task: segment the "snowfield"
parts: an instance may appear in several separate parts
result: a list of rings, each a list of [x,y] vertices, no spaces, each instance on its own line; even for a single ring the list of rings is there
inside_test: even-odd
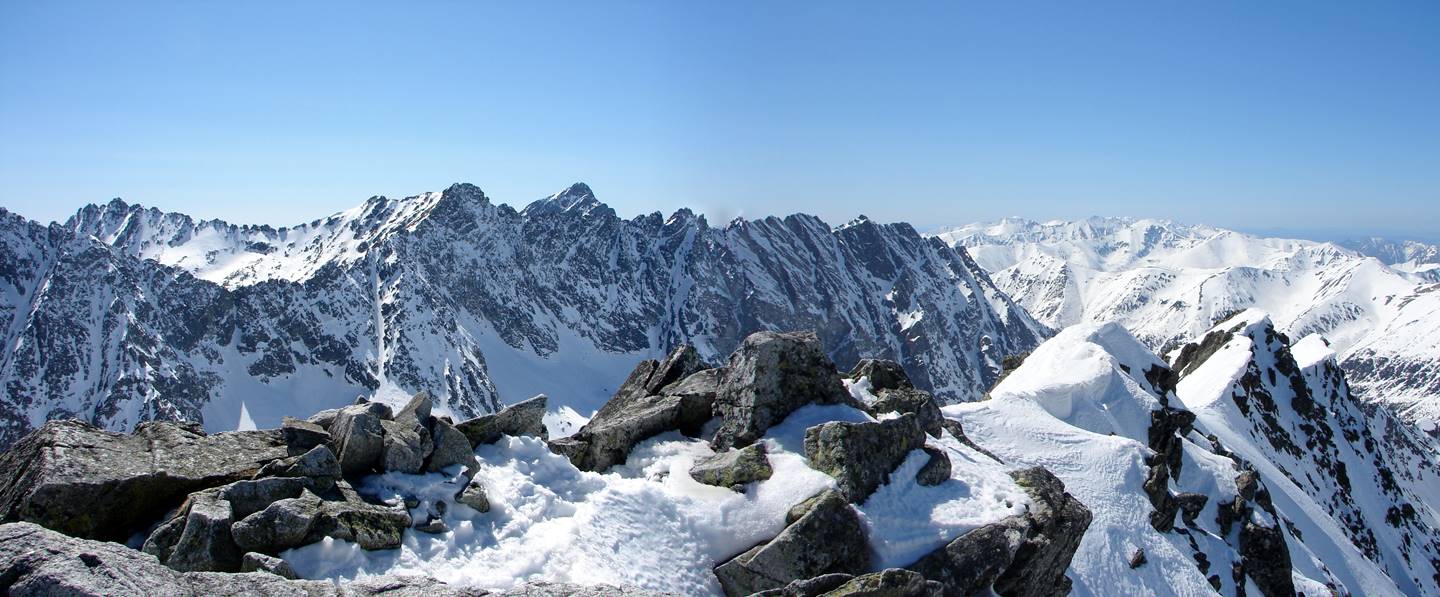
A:
[[[423,574],[457,585],[499,590],[538,580],[635,586],[687,595],[723,595],[711,568],[756,544],[771,539],[784,528],[786,512],[796,504],[835,485],[834,479],[807,466],[802,440],[807,427],[828,421],[874,421],[868,414],[850,407],[811,405],[798,410],[764,437],[774,475],[751,485],[742,493],[698,483],[687,474],[695,462],[714,454],[707,442],[671,432],[644,441],[632,451],[627,462],[603,473],[581,472],[535,437],[509,437],[475,451],[482,466],[475,478],[485,486],[493,509],[483,514],[462,505],[451,505],[442,517],[450,530],[435,536],[408,530],[401,549],[368,552],[351,543],[331,539],[281,554],[305,578],[351,579],[391,574]],[[1024,511],[1030,500],[999,463],[942,433],[942,439],[927,438],[928,445],[945,450],[952,461],[952,480],[933,487],[919,486],[913,478],[927,457],[917,449],[892,475],[893,483],[880,487],[858,510],[866,527],[876,569],[906,565],[972,529]],[[448,501],[465,482],[457,470],[447,474],[410,475],[390,473],[369,477],[357,490],[381,499],[419,498],[422,502],[412,513],[422,521],[437,501]]]

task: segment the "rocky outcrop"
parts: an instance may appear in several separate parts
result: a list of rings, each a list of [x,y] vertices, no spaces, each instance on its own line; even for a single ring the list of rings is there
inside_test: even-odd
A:
[[[877,393],[877,399],[866,406],[866,411],[876,416],[888,413],[914,414],[921,428],[932,437],[938,438],[942,432],[945,420],[938,405],[930,393],[920,390],[899,388],[897,389],[883,389]]]
[[[938,485],[951,478],[952,466],[947,453],[940,449],[927,446],[923,448],[929,458],[916,475],[916,482],[924,486],[933,486]]]
[[[1218,503],[1217,508],[1217,521],[1225,537],[1230,541],[1235,524],[1239,522],[1238,545],[1241,561],[1235,573],[1237,582],[1247,575],[1266,597],[1295,594],[1290,556],[1269,492],[1255,471],[1246,469],[1236,475],[1237,494],[1232,501]]]
[[[543,422],[543,417],[546,411],[547,398],[543,393],[531,398],[508,406],[498,412],[470,419],[457,424],[454,427],[469,439],[472,447],[495,442],[503,436],[529,436],[546,439],[548,435]]]
[[[347,476],[368,474],[379,470],[383,463],[386,449],[385,430],[382,422],[390,416],[389,409],[378,403],[349,405],[339,410],[329,428],[334,442],[334,450],[339,460],[343,473]]]
[[[132,435],[107,432],[78,421],[53,421],[18,442],[0,458],[0,521],[29,521],[77,537],[122,540],[143,529],[177,505],[191,492],[251,478],[265,465],[289,454],[280,430],[232,432],[207,435],[196,424],[148,423],[140,425]]]
[[[236,522],[266,507],[275,501],[295,497],[305,490],[305,484],[300,478],[267,478],[256,480],[235,482],[229,485],[193,493],[176,513],[152,532],[142,549],[174,569],[184,571],[238,571],[244,551],[262,551],[252,548],[242,550],[231,535],[231,526]]]
[[[941,584],[947,597],[967,596],[982,592],[989,586],[998,594],[1032,597],[1066,595],[1071,584],[1065,573],[1092,518],[1091,511],[1064,490],[1063,483],[1042,467],[1014,471],[1011,475],[1032,500],[1026,514],[1012,516],[970,531],[908,567]]]
[[[291,456],[302,454],[317,446],[329,444],[331,440],[331,436],[324,426],[308,421],[299,420],[287,416],[282,419],[281,431],[283,439]]]
[[[749,483],[769,479],[773,472],[768,460],[767,452],[764,444],[757,443],[737,450],[732,450],[713,456],[694,465],[690,471],[691,477],[701,483],[743,491],[745,485]]]
[[[213,597],[219,595],[272,595],[302,597],[347,597],[365,595],[444,597],[480,597],[484,591],[454,587],[426,577],[378,577],[336,585],[328,581],[291,580],[285,577],[283,563],[274,566],[272,558],[246,556],[247,565],[263,571],[231,574],[208,572],[180,572],[162,565],[154,556],[113,543],[74,538],[28,523],[0,524],[0,593],[17,597],[43,597],[57,595],[84,597]],[[521,588],[514,595],[579,595],[584,593],[526,593]],[[649,595],[640,591],[629,595]]]
[[[823,594],[826,597],[941,597],[944,593],[942,583],[928,580],[920,574],[913,571],[902,569],[887,569],[882,571],[858,576]]]
[[[576,434],[549,442],[551,450],[565,456],[579,469],[601,472],[613,465],[625,462],[631,449],[640,442],[664,432],[676,430],[696,437],[705,423],[710,420],[720,375],[717,370],[701,370],[702,365],[691,346],[680,346],[664,361],[647,360],[639,364],[612,398]]]
[[[877,422],[852,422],[832,421],[807,429],[804,441],[806,455],[812,467],[830,475],[837,480],[840,493],[853,503],[862,503],[881,485],[889,482],[891,472],[902,463],[910,452],[924,446],[926,436],[913,414],[906,414],[899,417]]]
[[[772,540],[752,548],[717,567],[714,572],[727,596],[735,597],[772,589],[780,589],[795,581],[833,573],[858,574],[869,569],[869,551],[860,517],[839,492],[828,491],[792,508],[787,517],[788,526]]]
[[[1150,517],[1152,527],[1161,532],[1169,532],[1174,526],[1174,519],[1182,504],[1169,489],[1170,479],[1179,479],[1182,462],[1183,447],[1181,438],[1193,429],[1195,414],[1187,410],[1170,407],[1163,407],[1151,412],[1151,422],[1148,432],[1149,447],[1155,452],[1148,460],[1150,467],[1143,488],[1154,509]]]
[[[297,579],[298,575],[291,565],[280,558],[254,552],[249,552],[242,557],[241,572],[265,572],[289,579]]]
[[[711,443],[717,450],[749,445],[759,439],[767,429],[780,422],[797,409],[808,404],[849,404],[859,406],[845,389],[833,364],[823,351],[819,338],[812,332],[761,332],[748,336],[730,358],[728,370],[721,381],[715,400],[715,414],[724,418]]]
[[[881,390],[892,389],[913,389],[913,385],[903,367],[895,361],[880,359],[861,359],[852,369],[846,377],[853,380],[869,379],[871,391],[878,394]]]

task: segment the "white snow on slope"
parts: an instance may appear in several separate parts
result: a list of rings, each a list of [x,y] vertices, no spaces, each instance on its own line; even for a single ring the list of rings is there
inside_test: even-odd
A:
[[[1296,338],[1319,332],[1331,343],[1364,399],[1391,403],[1410,420],[1432,428],[1440,419],[1440,352],[1434,344],[1440,336],[1440,316],[1434,280],[1330,243],[1258,237],[1213,227],[1185,225],[1169,221],[1120,218],[1091,218],[1077,221],[1037,223],[1018,219],[946,229],[935,234],[949,243],[965,247],[1001,288],[1044,324],[1059,328],[1083,322],[1119,322],[1152,349],[1161,352],[1203,334],[1218,320],[1246,307],[1264,309],[1282,331]]]
[[[457,585],[498,590],[533,581],[629,585],[690,595],[721,595],[711,568],[782,531],[788,508],[834,485],[832,477],[809,468],[803,454],[803,434],[807,427],[830,420],[868,421],[872,417],[845,406],[811,406],[798,410],[764,436],[774,473],[771,479],[752,484],[744,494],[695,482],[687,473],[694,462],[713,454],[707,443],[670,432],[640,443],[626,462],[603,473],[582,472],[534,438],[508,438],[476,449],[482,467],[476,477],[485,487],[493,509],[483,514],[453,503],[442,517],[451,530],[435,536],[407,530],[401,549],[368,552],[351,543],[331,539],[281,554],[303,577],[349,579],[386,574],[423,574]],[[913,475],[924,462],[924,452],[917,450],[859,510],[868,532],[876,569],[909,563],[969,530],[1024,511],[1030,500],[998,463],[947,436],[930,444],[946,450],[952,461],[952,480],[933,487],[918,486]],[[412,513],[423,520],[432,502],[451,499],[464,481],[456,472],[421,475],[389,473],[370,477],[357,489],[385,500],[412,494],[423,501]]]

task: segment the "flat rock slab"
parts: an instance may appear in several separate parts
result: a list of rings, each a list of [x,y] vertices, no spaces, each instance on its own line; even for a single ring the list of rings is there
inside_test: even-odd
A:
[[[144,423],[131,435],[104,431],[79,421],[52,421],[19,441],[0,457],[0,520],[33,522],[77,537],[122,540],[150,525],[181,502],[189,493],[250,478],[267,463],[287,456],[287,445],[280,430],[230,432],[207,435],[195,425],[167,423]]]

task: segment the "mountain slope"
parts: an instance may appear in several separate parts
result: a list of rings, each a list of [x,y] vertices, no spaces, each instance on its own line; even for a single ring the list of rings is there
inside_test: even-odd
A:
[[[938,236],[971,252],[999,286],[1046,325],[1059,328],[1081,322],[1120,322],[1151,348],[1163,352],[1205,333],[1216,321],[1251,306],[1267,311],[1281,330],[1295,337],[1321,333],[1337,351],[1341,363],[1364,400],[1387,402],[1425,429],[1432,429],[1440,419],[1440,394],[1433,382],[1440,367],[1440,352],[1431,348],[1440,328],[1433,304],[1434,283],[1421,274],[1401,270],[1333,244],[1257,237],[1205,226],[1189,226],[1161,220],[1094,218],[1079,221],[1038,223],[1015,219],[942,231]]]
[[[1434,445],[1379,409],[1369,413],[1350,396],[1342,373],[1316,336],[1292,349],[1262,313],[1248,312],[1203,341],[1182,350],[1173,370],[1117,324],[1078,324],[1049,339],[993,390],[991,400],[945,407],[944,414],[961,421],[968,437],[1008,462],[1049,467],[1095,515],[1070,568],[1076,594],[1321,594],[1437,594],[1437,519],[1429,505],[1440,482],[1433,463]]]
[[[120,203],[86,207],[64,224],[45,227],[5,213],[5,278],[4,445],[51,417],[76,417],[121,430],[149,417],[202,419],[210,430],[277,425],[281,416],[337,406],[364,392],[393,402],[422,389],[437,396],[439,410],[467,417],[540,392],[584,415],[599,406],[638,358],[659,356],[678,343],[694,343],[706,360],[719,360],[751,332],[764,329],[817,329],[831,358],[846,368],[867,354],[900,360],[917,384],[950,401],[978,399],[997,377],[1004,357],[1029,351],[1048,331],[1007,298],[968,255],[901,224],[881,225],[862,218],[837,229],[806,215],[733,222],[718,229],[687,210],[622,219],[579,183],[520,211],[492,202],[473,185],[397,200],[375,197],[354,209],[295,227],[234,226]]]

